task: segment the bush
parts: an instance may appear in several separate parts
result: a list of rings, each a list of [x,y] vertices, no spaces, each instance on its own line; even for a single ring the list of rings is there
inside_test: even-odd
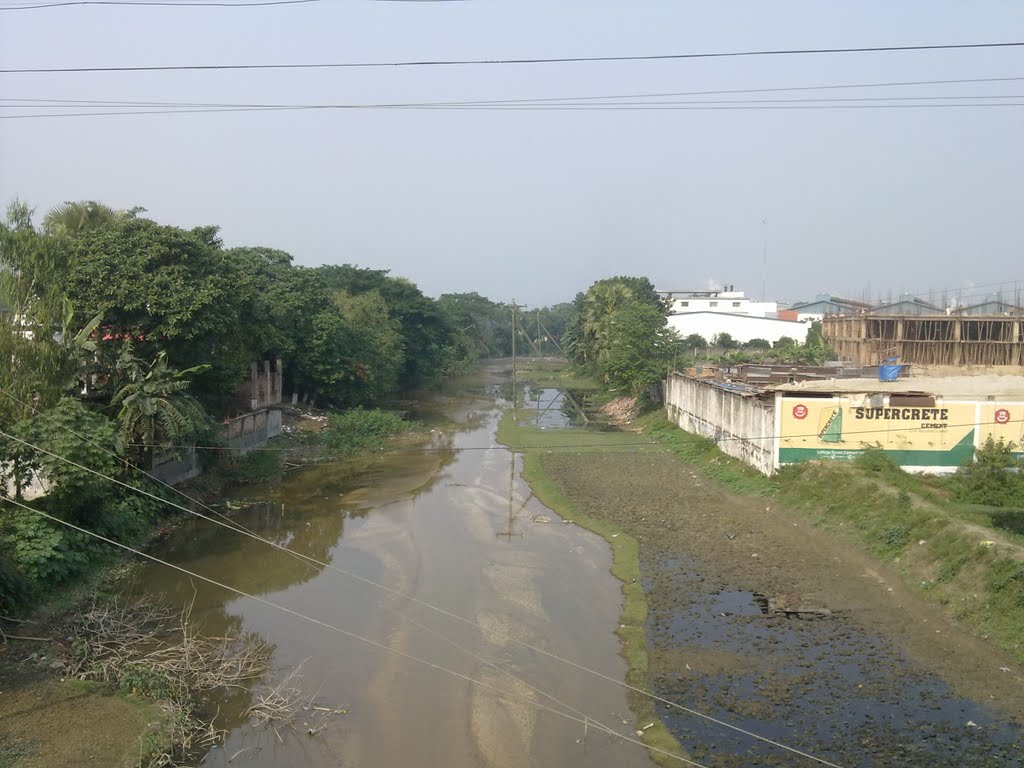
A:
[[[976,461],[969,461],[959,468],[952,481],[954,498],[959,501],[996,507],[1024,507],[1024,462],[1014,456],[1015,443],[995,440],[990,436],[982,447],[976,451]]]
[[[397,414],[377,409],[364,409],[360,407],[338,413],[331,413],[328,417],[327,425],[323,433],[323,437],[328,446],[346,452],[382,448],[387,438],[418,429],[420,425],[405,420]]]

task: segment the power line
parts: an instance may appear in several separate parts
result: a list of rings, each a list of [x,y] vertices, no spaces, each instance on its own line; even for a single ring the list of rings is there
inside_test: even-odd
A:
[[[661,748],[647,744],[634,737],[614,731],[588,718],[577,717],[540,703],[532,699],[505,690],[467,675],[398,649],[392,647],[287,607],[281,604],[246,592],[237,588],[161,559],[132,547],[17,501],[4,494],[0,498],[28,511],[33,512],[44,518],[146,559],[235,594],[281,611],[292,616],[331,630],[350,638],[463,680],[469,683],[492,691],[505,698],[522,701],[540,709],[587,726],[592,724],[600,731],[683,763],[701,768],[708,768],[701,764]]]
[[[582,671],[588,673],[691,715],[827,766],[831,768],[842,768],[835,764],[777,741],[773,740],[691,708],[687,707],[538,647],[498,630],[486,628],[474,621],[407,594],[326,562],[321,561],[265,538],[233,523],[224,523],[102,473],[0,430],[0,435],[118,485],[180,510],[268,545],[275,549],[295,554],[299,557],[326,569],[331,570],[419,605],[447,617],[510,641],[520,646]]]
[[[1005,77],[854,83],[739,89],[638,93],[556,97],[539,97],[508,99],[417,102],[422,105],[439,106],[528,104],[560,102],[577,102],[601,100],[634,99],[747,94],[848,89],[886,88],[931,85],[953,85],[1016,82],[1024,80],[1020,75]],[[62,99],[3,97],[0,102],[20,101],[30,103],[118,106],[180,107],[256,107],[301,106],[251,103],[197,102],[177,102],[110,100]],[[388,106],[410,105],[415,103],[397,102]],[[936,94],[935,99],[947,98]]]
[[[437,453],[453,453],[509,450],[515,452],[621,447],[666,446],[662,440],[647,441],[609,442],[522,445],[514,446],[497,445],[489,446],[433,447],[382,449],[375,451],[374,455]],[[790,435],[773,434],[757,436],[726,436],[715,438],[706,438],[715,442],[752,441],[813,438],[819,436],[818,432]],[[926,426],[906,427],[895,427],[864,430],[844,431],[844,436],[910,433],[921,430],[931,433],[936,430]],[[168,450],[192,449],[214,451],[234,451],[232,447],[220,445],[204,445],[177,444],[161,447]],[[944,424],[945,429],[977,426],[975,422],[955,424]],[[257,451],[282,452],[286,448],[262,447],[250,449],[250,452]],[[785,390],[782,394],[792,397],[816,393]],[[1000,426],[1007,424],[1024,423],[1024,418],[1000,422]],[[153,447],[146,444],[132,443],[128,447]]]
[[[287,64],[225,64],[64,67],[16,68],[0,69],[0,74],[189,71],[264,70],[418,67],[434,66],[507,65],[655,61],[744,57],[896,52],[912,52],[950,50],[1003,49],[1024,47],[1024,41],[1003,42],[828,48],[782,49],[642,55],[499,59],[415,60],[380,62],[293,63]]]
[[[1024,99],[1024,94],[986,95],[946,95],[871,97],[802,98],[782,99],[735,99],[651,101],[617,101],[610,97],[606,100],[580,103],[579,99],[568,99],[563,102],[553,99],[465,102],[435,102],[336,104],[213,103],[176,102],[47,100],[43,99],[0,99],[0,102],[24,101],[24,104],[0,104],[0,108],[11,109],[42,108],[67,109],[69,105],[85,108],[89,105],[122,107],[155,106],[171,108],[248,109],[383,109],[442,107],[454,107],[571,106],[576,108],[604,106],[699,105],[742,105],[824,103],[915,102],[922,101],[941,102],[948,101]],[[618,99],[651,98],[626,96]],[[579,97],[593,99],[598,97]]]
[[[242,0],[238,2],[192,2],[185,0],[178,2],[171,0],[67,0],[63,2],[47,3],[31,5],[12,5],[0,6],[0,11],[15,11],[32,10],[67,7],[72,6],[104,6],[127,7],[133,6],[148,7],[196,7],[231,8],[277,6],[307,4],[320,2],[322,0]]]
[[[587,720],[612,730],[599,721],[585,714],[576,708],[539,688],[505,668],[483,657],[453,640],[446,635],[419,622],[410,616],[376,599],[373,603],[380,609],[404,619],[414,626],[442,640],[480,663],[508,676],[529,689]],[[222,519],[232,528],[236,528],[261,542],[270,542],[239,522],[231,519],[208,505],[158,478],[137,465],[127,464],[147,478]],[[330,567],[299,552],[286,548],[280,549],[296,560],[314,569],[318,566]],[[67,430],[87,443],[120,461],[124,458],[80,432]],[[5,391],[0,389],[0,393],[24,407],[28,407],[36,417],[42,416],[55,423],[55,419],[51,416]]]
[[[1024,107],[1023,102],[926,104],[863,104],[712,106],[616,105],[602,106],[598,105],[470,106],[439,107],[433,106],[401,106],[397,107],[364,105],[316,105],[240,108],[178,109],[137,110],[94,112],[49,113],[20,115],[0,115],[0,120],[152,115],[234,113],[296,111],[357,111],[370,110],[479,111],[597,112],[688,111],[744,111],[841,110],[963,108]]]

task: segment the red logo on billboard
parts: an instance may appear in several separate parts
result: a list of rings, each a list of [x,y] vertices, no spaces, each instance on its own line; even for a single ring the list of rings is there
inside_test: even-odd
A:
[[[1010,419],[1010,412],[1006,409],[998,409],[995,413],[994,419],[997,424],[1005,424],[1009,423]]]
[[[801,404],[797,404],[793,409],[792,413],[795,418],[801,420],[806,418],[808,414],[808,409],[805,405]]]

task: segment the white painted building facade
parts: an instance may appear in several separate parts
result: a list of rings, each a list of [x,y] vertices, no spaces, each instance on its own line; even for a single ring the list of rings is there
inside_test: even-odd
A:
[[[775,317],[778,310],[777,302],[757,301],[745,296],[744,291],[734,291],[730,285],[729,290],[715,291],[662,291],[658,292],[669,302],[669,311],[673,314],[681,314],[695,312],[712,312],[766,318]]]
[[[777,319],[773,317],[760,317],[748,315],[724,313],[713,311],[695,311],[671,315],[667,319],[669,327],[675,329],[683,339],[692,334],[700,335],[711,343],[718,334],[727,333],[734,340],[740,343],[746,343],[753,339],[764,339],[774,344],[784,337],[789,337],[800,343],[804,343],[810,327],[809,323]]]

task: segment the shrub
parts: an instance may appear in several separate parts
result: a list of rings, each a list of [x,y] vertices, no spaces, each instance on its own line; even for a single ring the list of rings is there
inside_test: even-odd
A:
[[[377,409],[364,409],[360,407],[342,412],[330,414],[323,435],[324,440],[330,447],[346,452],[382,448],[387,438],[418,429],[420,425],[405,420],[397,414]]]
[[[1024,507],[1024,462],[1014,456],[1015,444],[1004,440],[994,441],[991,435],[976,453],[976,460],[967,462],[959,468],[952,482],[954,497],[959,501],[998,507]]]

